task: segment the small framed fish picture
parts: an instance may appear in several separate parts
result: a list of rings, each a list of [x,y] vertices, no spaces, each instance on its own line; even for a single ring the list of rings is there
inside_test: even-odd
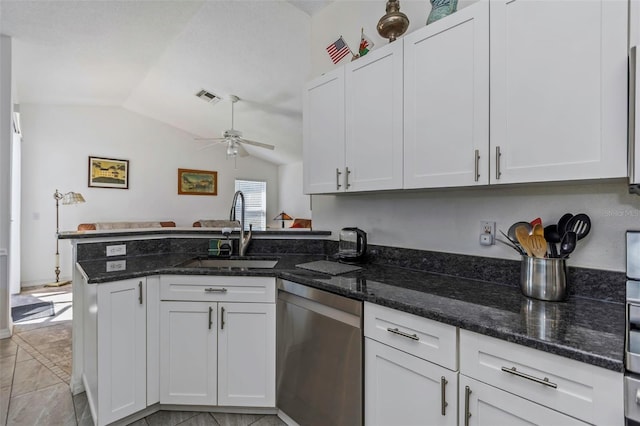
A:
[[[215,171],[196,170],[188,169],[178,169],[178,194],[183,195],[202,195],[217,196],[217,172]]]
[[[128,189],[129,185],[129,160],[124,160],[108,158],[88,156],[88,187],[94,187],[107,188]]]

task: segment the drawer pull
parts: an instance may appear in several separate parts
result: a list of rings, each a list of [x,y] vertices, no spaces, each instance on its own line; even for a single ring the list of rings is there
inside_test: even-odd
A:
[[[501,370],[510,374],[527,379],[540,384],[556,389],[557,388],[557,384],[550,382],[546,376],[542,379],[517,371],[516,367],[507,368],[503,366]]]
[[[446,416],[446,406],[447,408],[448,404],[446,401],[446,396],[445,394],[446,386],[448,382],[444,376],[441,376],[441,412],[442,416]]]
[[[226,293],[228,290],[225,288],[205,288],[205,290],[204,291],[208,293]]]
[[[393,328],[387,328],[387,331],[413,340],[419,341],[419,337],[415,334],[411,334],[413,335],[400,331],[398,328],[391,329]]]
[[[465,391],[464,412],[464,426],[469,426],[469,420],[471,416],[470,409],[470,395],[472,392],[469,386],[465,386]]]

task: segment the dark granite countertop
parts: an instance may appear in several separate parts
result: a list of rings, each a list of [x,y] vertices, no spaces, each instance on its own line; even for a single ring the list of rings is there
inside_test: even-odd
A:
[[[221,230],[216,228],[196,227],[165,227],[161,228],[149,228],[108,230],[72,231],[62,232],[58,234],[58,239],[93,239],[109,237],[154,236],[163,235],[171,236],[174,235],[206,236],[217,235],[222,235]],[[289,228],[275,228],[262,231],[252,231],[253,237],[257,238],[277,236],[280,237],[294,237],[299,238],[305,236],[331,236],[331,231]],[[239,235],[239,231],[234,231],[230,234],[234,236]]]
[[[570,296],[566,302],[542,302],[523,296],[518,287],[379,264],[366,264],[362,270],[341,275],[333,276],[296,268],[296,264],[326,259],[324,255],[282,255],[275,269],[222,269],[186,268],[177,266],[195,255],[180,253],[104,259],[79,262],[90,283],[100,283],[157,274],[271,276],[275,276],[360,300],[374,303],[407,312],[469,330],[619,372],[623,371],[625,316],[624,304]],[[126,259],[126,270],[106,273],[106,261]]]

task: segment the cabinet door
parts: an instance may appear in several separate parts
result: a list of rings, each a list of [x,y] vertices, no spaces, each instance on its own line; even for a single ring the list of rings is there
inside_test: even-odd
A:
[[[303,185],[305,194],[330,193],[344,190],[343,179],[345,152],[345,109],[344,68],[340,67],[309,83],[305,89],[303,99]]]
[[[345,67],[346,107],[346,156],[345,185],[347,191],[364,191],[402,188],[403,172],[403,113],[403,68],[402,57],[403,47],[400,41],[371,52],[364,57],[350,63]]]
[[[621,0],[559,1],[497,0],[490,3],[490,61],[491,113],[490,126],[492,183],[506,183],[620,177],[626,176],[627,52],[627,2]]]
[[[145,297],[146,283],[144,278],[116,282],[97,285],[97,304],[99,308],[97,318],[97,344],[98,424],[102,425],[110,423],[146,408],[146,304]]]
[[[489,1],[481,1],[404,37],[404,188],[423,188],[489,184]]]
[[[370,426],[377,425],[383,426],[394,425],[412,426],[423,425],[457,425],[457,390],[458,374],[429,362],[370,339],[365,338],[365,423]]]
[[[216,373],[217,365],[217,307],[215,303],[201,302],[161,302],[160,313],[161,334],[160,339],[160,404],[216,405],[217,401]]]
[[[459,405],[460,425],[469,426],[485,426],[507,425],[511,426],[552,425],[556,426],[571,425],[588,425],[581,421],[496,388],[467,377],[461,374],[459,378]]]
[[[219,308],[220,321],[219,328],[218,401],[219,405],[263,407],[275,407],[275,304],[239,303],[220,303]]]

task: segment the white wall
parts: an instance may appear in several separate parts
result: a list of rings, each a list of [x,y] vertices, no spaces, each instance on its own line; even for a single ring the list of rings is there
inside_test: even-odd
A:
[[[446,189],[430,191],[401,191],[386,193],[313,197],[313,214],[314,228],[331,230],[335,234],[343,226],[358,226],[368,232],[369,242],[373,244],[513,259],[519,258],[511,249],[500,246],[483,247],[478,244],[480,220],[496,220],[498,228],[506,230],[514,221],[531,220],[539,215],[546,224],[556,222],[562,214],[584,212],[590,215],[593,221],[592,234],[580,242],[576,252],[571,256],[570,265],[624,271],[624,232],[628,229],[640,229],[640,197],[628,194],[625,181],[613,182],[534,186],[493,187],[466,189]],[[360,26],[379,48],[387,43],[376,34],[375,25],[384,12],[384,2],[358,1],[336,1],[312,18],[311,46],[312,78],[334,67],[324,48],[342,34],[353,50],[357,47]],[[411,22],[408,34],[425,24],[430,8],[429,1],[400,0],[401,10],[407,14]]]
[[[10,245],[11,177],[11,168],[10,164],[11,154],[11,147],[13,138],[12,119],[12,41],[10,37],[0,35],[0,338],[10,337],[11,331],[9,273],[8,269],[9,257],[17,254],[8,252]]]
[[[291,216],[295,218],[311,218],[311,213],[310,196],[303,194],[302,184],[303,174],[303,167],[302,162],[298,162],[287,165],[283,165],[279,167],[279,207],[278,211],[284,211]],[[290,226],[290,224],[285,223],[285,226]]]
[[[234,178],[265,179],[267,183],[267,217],[275,217],[278,206],[278,170],[276,166],[253,157],[237,158],[237,170],[232,159],[227,160],[222,146],[199,152],[200,143],[195,143],[191,134],[118,107],[57,106],[21,104],[21,114],[23,135],[22,154],[22,286],[46,283],[54,280],[55,226],[55,205],[53,194],[55,190],[81,192],[86,200],[85,204],[60,206],[60,231],[75,230],[79,223],[103,221],[152,220],[174,220],[178,226],[190,226],[198,219],[227,219],[234,191]],[[129,189],[88,188],[88,155],[130,160]],[[177,172],[178,168],[218,171],[218,196],[177,195]],[[70,245],[67,241],[60,241],[62,279],[71,276]]]

